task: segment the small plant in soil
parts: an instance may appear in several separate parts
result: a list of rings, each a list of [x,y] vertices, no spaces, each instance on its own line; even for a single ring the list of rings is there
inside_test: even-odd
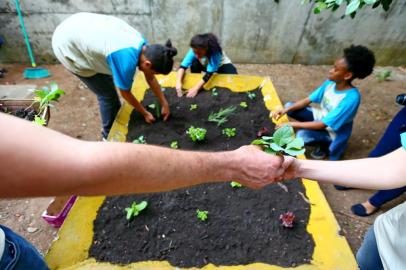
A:
[[[218,95],[217,89],[215,88],[214,88],[211,93],[211,94],[213,97],[217,97]]]
[[[177,141],[173,141],[170,143],[170,147],[174,149],[178,149],[178,142]]]
[[[229,138],[236,136],[236,128],[225,128],[222,130],[222,134]]]
[[[158,118],[162,117],[161,116],[161,106],[159,102],[155,101],[155,102],[148,105],[148,108],[151,109],[152,113],[155,113],[155,116]]]
[[[248,98],[252,100],[256,98],[256,94],[253,92],[248,92],[247,94]]]
[[[281,225],[286,228],[293,228],[294,224],[295,215],[290,211],[284,212],[286,213],[281,214],[279,218],[281,222]]]
[[[230,184],[231,187],[234,188],[240,188],[243,186],[239,183],[234,181],[233,180]]]
[[[271,134],[269,130],[265,127],[263,127],[259,129],[257,133],[257,137],[267,136]]]
[[[144,136],[142,135],[140,136],[132,142],[135,144],[146,144],[146,141]]]
[[[197,218],[200,219],[202,221],[206,221],[208,217],[208,213],[210,212],[206,211],[203,211],[198,209],[196,210]]]
[[[208,120],[210,122],[214,122],[218,125],[216,126],[220,126],[228,121],[228,117],[233,114],[236,109],[236,107],[235,106],[231,106],[223,109],[222,107],[217,113],[210,113]]]
[[[126,213],[126,218],[127,220],[131,220],[136,216],[138,216],[140,212],[146,208],[148,204],[146,201],[143,201],[138,204],[135,202],[132,203],[130,207],[126,208],[125,209]]]
[[[263,136],[259,139],[253,141],[252,144],[257,145],[261,145],[264,147],[264,151],[271,154],[281,155],[285,154],[295,156],[302,154],[305,152],[303,139],[299,138],[294,138],[294,132],[292,127],[288,125],[285,125],[275,131],[272,137],[267,136]]]
[[[385,81],[389,79],[391,75],[391,71],[389,70],[385,70],[383,71],[382,71],[376,74],[376,76],[379,82],[381,82]]]
[[[188,110],[192,111],[197,109],[198,107],[198,105],[196,104],[191,104],[190,107],[190,109]]]
[[[186,133],[190,135],[189,136],[193,142],[203,141],[205,139],[205,135],[206,135],[207,131],[206,129],[197,127],[191,126],[187,131]]]
[[[247,102],[243,101],[244,102],[240,102],[240,107],[244,108],[244,109],[248,108],[248,106]]]

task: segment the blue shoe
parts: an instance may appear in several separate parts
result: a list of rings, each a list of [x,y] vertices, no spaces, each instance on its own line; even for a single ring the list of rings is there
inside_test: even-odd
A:
[[[351,187],[349,187],[338,185],[334,185],[335,189],[341,191],[355,189]]]
[[[377,208],[373,211],[371,213],[367,213],[367,209],[361,204],[356,204],[351,207],[352,214],[363,217],[369,216],[375,213],[379,208]]]

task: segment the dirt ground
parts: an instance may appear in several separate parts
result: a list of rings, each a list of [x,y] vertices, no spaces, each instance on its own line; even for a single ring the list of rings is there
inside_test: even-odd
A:
[[[100,140],[100,118],[96,98],[78,79],[59,65],[45,66],[53,73],[51,78],[35,80],[26,80],[21,77],[25,66],[16,64],[3,66],[9,70],[5,78],[0,79],[0,84],[34,84],[42,86],[50,82],[57,82],[61,89],[66,91],[56,109],[52,110],[49,128],[59,131],[70,136],[85,140]],[[391,119],[401,107],[395,104],[395,96],[406,91],[406,69],[396,67],[376,67],[375,73],[384,70],[392,70],[392,75],[388,81],[378,82],[376,76],[372,75],[366,79],[354,83],[360,88],[362,95],[362,102],[355,123],[352,137],[344,159],[360,158],[367,156],[379,139]],[[293,101],[304,97],[324,81],[330,66],[311,66],[279,64],[275,65],[237,65],[240,74],[267,76],[271,78],[282,102]],[[41,218],[41,214],[46,208],[51,198],[42,198],[32,199],[28,198],[16,200],[0,200],[0,223],[6,225],[27,238],[43,253],[47,252],[58,231],[45,223]],[[353,215],[350,210],[351,205],[365,200],[374,192],[363,190],[337,191],[330,185],[321,185],[326,197],[342,229],[342,233],[347,239],[354,253],[358,249],[362,241],[364,233],[378,215],[406,199],[406,194],[386,205],[376,214],[370,217],[362,218]]]

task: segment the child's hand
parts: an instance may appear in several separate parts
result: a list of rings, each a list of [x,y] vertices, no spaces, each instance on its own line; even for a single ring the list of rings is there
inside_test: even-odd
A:
[[[182,97],[183,95],[182,87],[182,83],[178,82],[177,82],[175,87],[176,89],[177,95],[178,97]]]
[[[188,98],[192,98],[196,96],[199,90],[199,88],[193,87],[192,88],[188,90],[187,96]]]
[[[144,117],[145,122],[149,123],[150,124],[154,122],[155,120],[154,116],[149,112],[148,111],[143,115]]]
[[[275,120],[277,120],[285,114],[286,114],[286,113],[285,109],[281,109],[277,110],[271,113],[272,118]]]

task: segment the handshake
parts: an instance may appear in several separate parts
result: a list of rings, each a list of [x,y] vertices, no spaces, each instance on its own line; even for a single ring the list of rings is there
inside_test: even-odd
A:
[[[251,188],[258,189],[270,184],[285,180],[300,177],[300,161],[293,157],[289,156],[284,156],[269,154],[261,150],[261,148],[253,145],[240,147],[239,149],[226,153],[232,156],[227,157],[230,162],[229,164],[232,171],[230,180],[239,182],[243,185]]]

